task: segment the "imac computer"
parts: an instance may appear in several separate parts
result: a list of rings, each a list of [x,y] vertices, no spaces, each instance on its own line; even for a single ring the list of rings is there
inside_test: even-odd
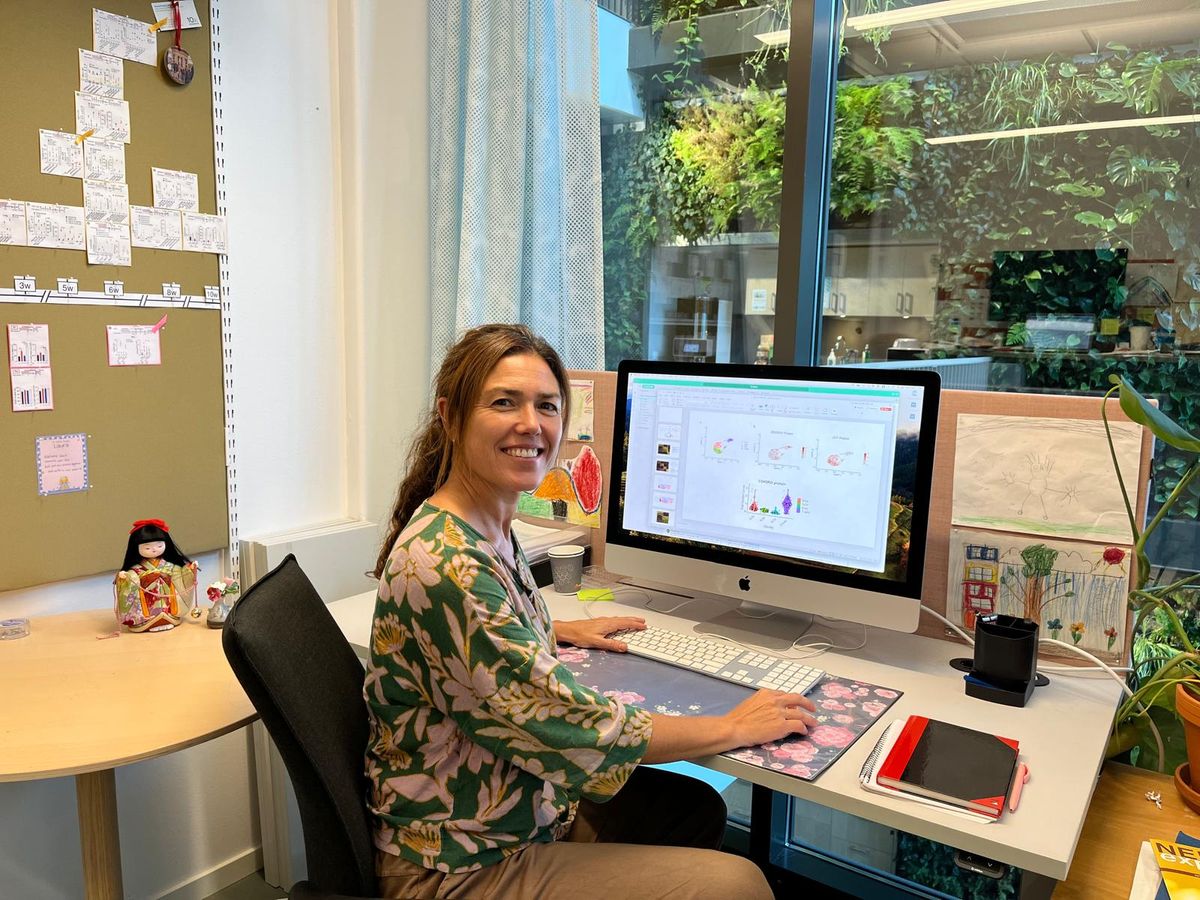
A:
[[[915,631],[919,617],[940,385],[937,373],[876,367],[795,367],[624,360],[618,370],[604,568],[631,582],[718,596],[797,613],[808,613],[901,631]]]

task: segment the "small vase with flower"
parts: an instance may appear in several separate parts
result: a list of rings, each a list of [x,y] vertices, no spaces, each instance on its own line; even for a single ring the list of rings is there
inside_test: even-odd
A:
[[[214,582],[207,587],[206,594],[213,604],[208,613],[207,624],[210,628],[222,628],[229,613],[240,593],[239,583],[233,578],[225,577]]]

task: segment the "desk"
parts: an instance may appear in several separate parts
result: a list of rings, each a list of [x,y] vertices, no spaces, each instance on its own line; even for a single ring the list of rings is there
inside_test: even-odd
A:
[[[865,647],[857,652],[825,653],[815,663],[832,672],[905,692],[886,718],[923,714],[1018,739],[1032,775],[1018,810],[993,823],[979,823],[923,805],[864,791],[856,777],[879,732],[874,727],[812,784],[720,755],[692,761],[762,786],[1031,871],[1058,881],[1066,878],[1100,768],[1120,688],[1104,674],[1052,675],[1049,687],[1038,689],[1024,710],[966,697],[961,676],[949,668],[948,660],[965,652],[960,644],[869,628]],[[646,610],[633,594],[629,605],[608,602],[592,604],[592,615],[641,615],[651,624],[685,632],[729,607],[717,600],[699,599],[681,608],[689,618]],[[329,604],[330,611],[358,653],[367,654],[375,594],[368,593]],[[575,596],[541,590],[555,619],[577,619],[587,615]],[[862,631],[858,626],[847,626],[843,642],[856,644]],[[663,606],[677,606],[678,596],[663,599]]]
[[[119,900],[123,898],[114,767],[190,747],[247,725],[257,716],[224,658],[220,631],[187,622],[170,631],[97,639],[117,628],[111,609],[85,611],[32,619],[30,636],[0,644],[0,782],[75,775],[86,897]]]

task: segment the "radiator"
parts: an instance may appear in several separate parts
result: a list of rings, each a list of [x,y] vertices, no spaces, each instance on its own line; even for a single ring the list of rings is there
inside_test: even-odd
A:
[[[244,590],[279,564],[291,552],[326,603],[372,589],[376,579],[364,573],[374,568],[381,538],[379,527],[373,522],[346,519],[327,523],[301,530],[250,537],[240,542],[241,575]],[[252,728],[263,855],[264,877],[268,884],[286,890],[307,875],[302,827],[292,786],[282,759],[261,722],[255,722]]]

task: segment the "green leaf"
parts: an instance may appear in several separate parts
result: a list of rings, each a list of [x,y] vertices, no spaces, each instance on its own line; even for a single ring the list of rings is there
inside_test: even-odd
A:
[[[1151,405],[1123,376],[1110,375],[1110,383],[1120,385],[1120,407],[1129,419],[1148,428],[1160,440],[1177,449],[1193,452],[1200,452],[1200,439],[1186,430],[1156,407]]]

